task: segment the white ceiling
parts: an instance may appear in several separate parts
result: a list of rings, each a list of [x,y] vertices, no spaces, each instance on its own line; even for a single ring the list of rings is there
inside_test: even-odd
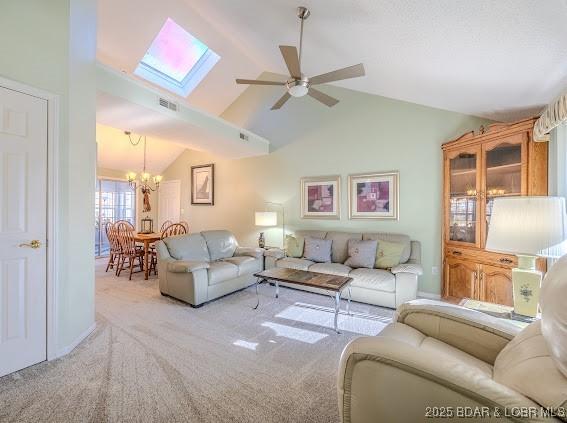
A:
[[[172,18],[220,54],[221,60],[188,99],[189,104],[219,115],[245,88],[234,83],[235,77],[254,78],[265,70],[283,74],[285,66],[276,47],[280,44],[298,44],[298,21],[294,10],[300,3],[308,6],[313,14],[306,22],[304,44],[303,69],[310,76],[361,62],[365,64],[368,76],[336,84],[348,88],[454,111],[501,120],[511,120],[535,113],[567,87],[567,1],[563,0],[395,0],[159,0],[99,0],[98,59],[111,66],[131,73],[168,16]]]

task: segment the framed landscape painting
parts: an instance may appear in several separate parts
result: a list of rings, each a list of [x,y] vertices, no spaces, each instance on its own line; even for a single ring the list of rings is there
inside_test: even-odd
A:
[[[205,164],[207,165],[191,166],[191,205],[214,205],[214,164]]]
[[[397,220],[399,217],[399,172],[393,171],[389,172],[349,175],[348,179],[349,213],[349,219],[392,219]]]
[[[324,177],[308,177],[302,178],[300,183],[301,195],[301,218],[324,219],[340,219],[340,176],[326,176]]]

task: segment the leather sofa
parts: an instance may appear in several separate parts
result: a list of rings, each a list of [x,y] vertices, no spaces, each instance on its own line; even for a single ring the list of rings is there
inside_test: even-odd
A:
[[[209,301],[252,285],[255,281],[254,273],[263,270],[263,249],[239,247],[234,235],[230,232],[225,230],[213,230],[197,233],[168,237],[156,243],[158,266],[159,286],[161,293],[181,300],[196,308]]]
[[[338,376],[338,401],[342,423],[406,422],[423,421],[436,417],[440,420],[461,420],[467,417],[467,421],[567,421],[567,299],[567,255],[552,267],[543,281],[540,302],[542,310],[541,320],[537,320],[523,329],[513,322],[450,304],[424,300],[413,301],[403,305],[397,310],[395,320],[377,336],[358,338],[348,344],[342,353]]]
[[[385,233],[359,233],[332,231],[297,230],[295,236],[332,240],[331,262],[325,263],[318,263],[302,258],[286,257],[284,251],[280,249],[270,249],[265,252],[265,263],[266,269],[277,267],[291,268],[352,277],[351,288],[351,300],[391,308],[395,308],[405,302],[417,298],[418,284],[418,278],[423,272],[421,264],[421,242],[411,240],[409,236],[401,234]],[[374,239],[405,244],[401,259],[401,263],[389,270],[360,268],[353,269],[343,264],[348,258],[348,239],[365,240]],[[291,287],[319,293],[326,293],[316,288],[292,286]],[[284,282],[280,285],[288,286]]]

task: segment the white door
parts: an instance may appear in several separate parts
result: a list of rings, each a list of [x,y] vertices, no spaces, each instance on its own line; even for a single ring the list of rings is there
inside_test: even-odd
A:
[[[158,225],[157,229],[159,229],[164,222],[169,220],[174,223],[180,222],[180,180],[172,180],[170,181],[161,182],[159,189],[158,206]]]
[[[46,305],[47,281],[46,256],[47,146],[47,101],[8,89],[0,87],[0,376],[4,375],[42,361],[46,360]]]

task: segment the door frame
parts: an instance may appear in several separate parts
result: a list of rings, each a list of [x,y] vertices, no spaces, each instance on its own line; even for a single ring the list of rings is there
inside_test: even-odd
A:
[[[57,321],[60,284],[59,275],[59,262],[57,252],[59,248],[59,207],[60,202],[59,175],[60,119],[60,95],[0,76],[0,86],[11,90],[42,99],[47,101],[47,202],[46,206],[47,212],[47,231],[46,252],[47,266],[46,271],[47,317],[46,338],[47,344],[46,357],[47,361],[55,359],[62,355],[57,346],[58,334],[58,328]]]

